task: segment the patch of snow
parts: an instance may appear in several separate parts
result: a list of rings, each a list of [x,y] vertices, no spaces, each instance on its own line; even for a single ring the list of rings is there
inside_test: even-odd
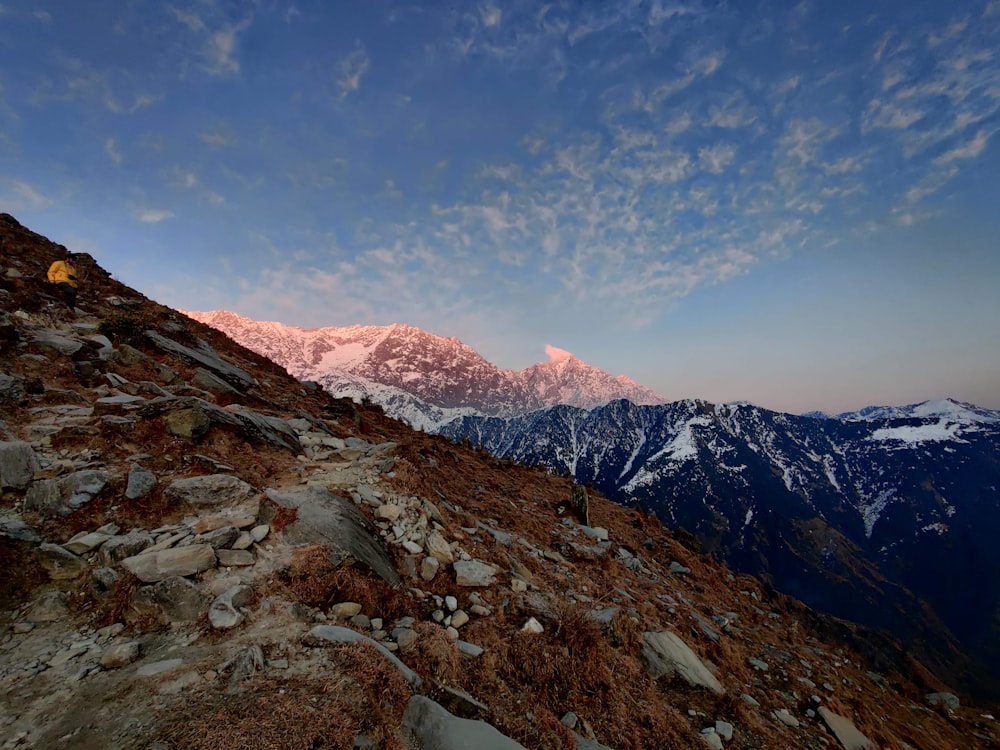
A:
[[[866,538],[871,538],[874,526],[879,519],[886,506],[895,498],[895,489],[885,489],[872,502],[864,506],[860,509],[865,529]]]
[[[936,423],[913,426],[909,425],[877,429],[867,439],[871,441],[885,441],[894,440],[909,445],[915,445],[926,442],[937,442],[949,440],[959,440],[960,431],[963,425],[953,422],[949,422],[946,418],[942,418]]]
[[[921,529],[922,532],[936,531],[938,535],[942,535],[948,530],[948,526],[946,524],[938,522],[924,526]]]
[[[676,436],[663,448],[651,457],[650,462],[665,457],[669,462],[680,463],[697,457],[698,451],[692,426],[708,426],[712,423],[707,416],[700,416],[688,420],[682,427]]]
[[[625,464],[618,478],[619,481],[630,471],[635,460],[639,452],[646,443],[646,437],[645,430],[638,428],[635,431],[637,442],[631,454]]]
[[[754,512],[752,508],[748,508],[745,515],[743,527],[746,528],[750,523],[754,515]]]

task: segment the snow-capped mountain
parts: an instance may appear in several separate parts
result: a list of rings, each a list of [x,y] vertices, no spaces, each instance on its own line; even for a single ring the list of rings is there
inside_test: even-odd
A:
[[[454,440],[467,438],[495,455],[565,471],[621,503],[643,506],[669,525],[683,527],[695,534],[706,550],[718,554],[732,566],[760,576],[819,609],[916,638],[930,638],[939,618],[972,653],[986,656],[1000,674],[1000,522],[1000,413],[946,399],[825,418],[777,413],[747,404],[714,405],[691,400],[641,407],[621,400],[587,412],[564,405],[509,419],[466,416],[442,428]]]
[[[472,414],[510,417],[561,403],[588,409],[621,398],[640,404],[663,403],[663,397],[623,376],[615,377],[563,351],[549,347],[550,360],[520,371],[500,370],[458,339],[441,337],[408,325],[335,327],[307,330],[272,322],[260,322],[225,311],[184,313],[225,333],[236,342],[280,364],[298,379],[316,381],[336,396],[368,399],[384,407],[386,413],[420,429],[431,430],[457,417]]]

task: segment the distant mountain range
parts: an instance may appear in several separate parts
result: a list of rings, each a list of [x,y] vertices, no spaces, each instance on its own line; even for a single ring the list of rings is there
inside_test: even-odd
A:
[[[691,531],[706,550],[816,607],[848,619],[892,630],[946,672],[964,671],[969,684],[1000,695],[1000,448],[1000,413],[948,399],[898,407],[875,406],[835,416],[819,413],[795,416],[740,403],[715,405],[693,399],[671,403],[626,378],[615,378],[571,356],[516,372],[497,369],[459,340],[435,336],[408,326],[330,328],[307,331],[274,323],[260,323],[226,312],[186,313],[280,364],[301,380],[315,380],[335,394],[372,399],[393,416],[423,429],[482,446],[495,455],[568,473],[622,504],[642,506],[669,525]],[[975,657],[965,668],[954,652],[956,645]]]
[[[462,415],[512,416],[560,404],[589,408],[623,398],[637,404],[663,403],[665,398],[623,376],[613,376],[562,351],[555,359],[519,371],[501,370],[456,338],[444,338],[407,325],[332,327],[307,330],[273,322],[260,322],[225,311],[184,313],[227,334],[234,341],[279,364],[298,379],[318,382],[335,396],[369,399],[383,406],[388,414],[419,429],[431,431]]]

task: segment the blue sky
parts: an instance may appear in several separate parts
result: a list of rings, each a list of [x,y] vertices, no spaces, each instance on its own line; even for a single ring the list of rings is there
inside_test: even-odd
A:
[[[220,309],[305,327],[403,322],[462,339],[501,367],[521,368],[544,358],[547,343],[674,397],[749,401],[784,411],[841,410],[949,396],[1000,407],[1000,0],[879,2],[461,2],[146,0],[0,1],[0,208],[49,238],[93,255],[118,278],[165,304],[186,309]]]

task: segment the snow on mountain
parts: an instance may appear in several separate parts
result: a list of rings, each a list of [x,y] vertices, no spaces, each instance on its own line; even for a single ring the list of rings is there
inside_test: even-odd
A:
[[[952,399],[951,398],[932,400],[904,406],[869,406],[857,411],[842,413],[836,418],[849,421],[869,421],[914,418],[922,418],[941,417],[948,421],[966,424],[981,423],[992,423],[1000,421],[1000,411],[986,409]]]
[[[366,397],[383,406],[387,413],[419,429],[432,430],[459,416],[476,413],[493,416],[511,416],[559,404],[591,408],[622,398],[641,404],[663,403],[663,397],[623,376],[616,377],[591,366],[566,351],[549,346],[546,350],[551,360],[519,371],[498,369],[457,338],[440,337],[408,325],[332,327],[308,330],[273,322],[256,321],[225,311],[184,313],[223,332],[237,342],[283,366],[296,378],[317,381],[333,394],[358,399]]]

